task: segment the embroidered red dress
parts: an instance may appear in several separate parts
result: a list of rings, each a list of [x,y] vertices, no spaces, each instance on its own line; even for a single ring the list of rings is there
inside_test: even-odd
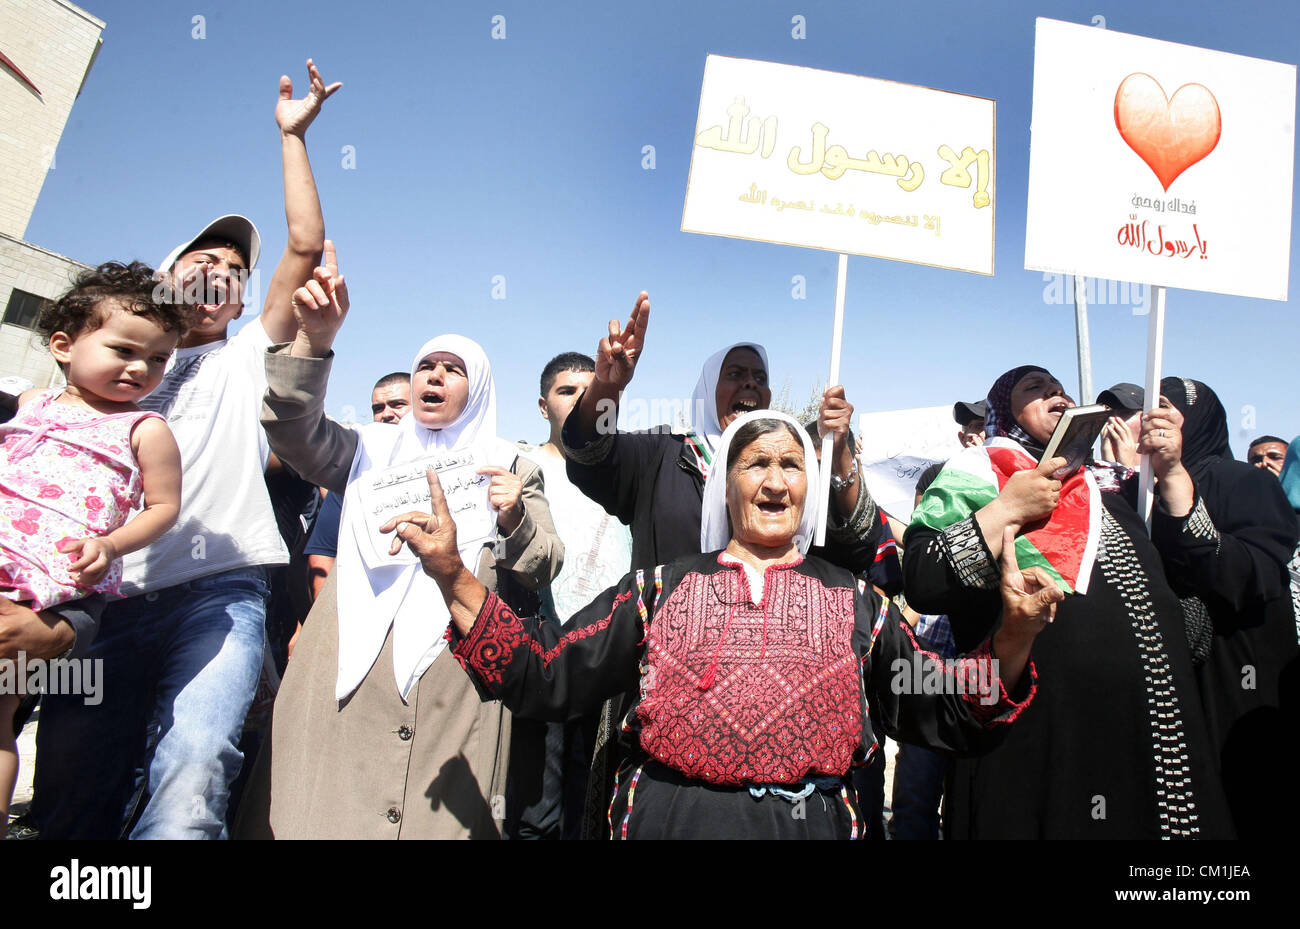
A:
[[[857,837],[857,807],[847,777],[852,764],[865,762],[876,748],[866,714],[870,697],[891,737],[960,753],[980,751],[1030,702],[1034,689],[1032,665],[1023,678],[1021,700],[1014,702],[993,673],[987,644],[954,663],[922,650],[895,608],[844,570],[815,558],[772,567],[765,573],[762,596],[754,603],[745,571],[713,554],[685,557],[652,572],[635,571],[560,628],[519,618],[490,593],[471,631],[455,644],[454,653],[487,698],[500,699],[518,716],[563,720],[589,713],[611,695],[635,690],[640,696],[621,726],[630,757],[618,776],[608,817],[613,837],[791,837]],[[827,802],[804,803],[816,793]]]

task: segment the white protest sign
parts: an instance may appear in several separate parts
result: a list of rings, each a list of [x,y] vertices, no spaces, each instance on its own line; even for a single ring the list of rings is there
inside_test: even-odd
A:
[[[487,461],[480,450],[472,447],[430,455],[421,459],[363,473],[353,485],[356,489],[356,502],[362,509],[370,550],[362,549],[367,566],[415,564],[419,559],[404,545],[397,556],[388,554],[394,535],[381,533],[378,529],[394,517],[412,511],[431,513],[431,504],[426,469],[431,467],[436,471],[450,512],[456,524],[458,545],[463,557],[469,552],[472,558],[483,543],[491,538],[495,530],[496,515],[489,502],[488,493],[491,476],[476,473]],[[478,565],[466,563],[473,572]]]
[[[900,260],[991,275],[993,271],[994,187],[994,101],[899,83],[787,65],[710,55],[706,62],[682,223],[682,230]]]
[[[1040,18],[1037,22],[1025,260],[1028,269],[1278,300],[1287,299],[1290,244],[1296,90],[1295,66]]]
[[[953,418],[953,407],[943,406],[863,414],[859,417],[859,432],[863,445],[859,459],[864,481],[876,503],[891,516],[905,523],[910,522],[916,483],[922,472],[932,463],[945,461],[962,449],[957,437],[958,427]]]

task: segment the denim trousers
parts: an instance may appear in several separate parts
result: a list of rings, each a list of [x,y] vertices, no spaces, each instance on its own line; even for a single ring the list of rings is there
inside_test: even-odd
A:
[[[45,696],[39,725],[32,815],[43,839],[118,838],[132,797],[136,767],[146,770],[148,799],[130,838],[226,838],[225,816],[230,786],[240,771],[239,736],[257,686],[265,644],[265,611],[269,588],[264,567],[231,570],[109,604],[88,658],[102,660],[102,702],[92,707],[75,695]]]

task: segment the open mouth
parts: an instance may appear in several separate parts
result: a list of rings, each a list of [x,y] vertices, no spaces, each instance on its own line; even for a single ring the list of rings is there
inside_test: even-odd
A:
[[[767,501],[758,503],[757,505],[760,511],[766,515],[773,516],[779,516],[784,514],[789,509],[788,505],[784,503]]]
[[[731,412],[740,415],[760,409],[757,399],[749,398],[742,398],[734,401],[731,407]]]
[[[445,396],[432,391],[421,394],[421,400],[426,406],[439,407],[445,402]]]

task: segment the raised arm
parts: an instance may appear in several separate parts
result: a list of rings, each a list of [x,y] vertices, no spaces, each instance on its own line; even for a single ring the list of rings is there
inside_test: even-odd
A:
[[[635,688],[638,678],[638,659],[644,634],[638,604],[643,593],[635,575],[628,575],[617,588],[610,588],[558,630],[550,623],[522,620],[467,570],[458,553],[455,527],[435,471],[427,470],[432,513],[411,512],[390,520],[381,531],[395,533],[393,553],[406,543],[421,561],[424,571],[436,580],[448,606],[453,624],[454,653],[486,699],[500,699],[513,712],[525,717],[561,720],[581,716],[600,706],[605,698]]]
[[[308,281],[321,258],[325,236],[325,226],[320,203],[305,144],[305,134],[326,100],[343,85],[339,82],[326,86],[312,59],[307,59],[310,88],[303,99],[293,100],[293,83],[287,75],[281,76],[275,118],[280,129],[287,233],[286,247],[268,286],[261,316],[262,324],[274,344],[292,339],[296,327],[291,302],[293,291]]]
[[[343,493],[358,441],[357,433],[325,417],[324,400],[332,356],[332,345],[346,315],[349,304],[346,282],[339,272],[333,242],[325,240],[323,266],[316,268],[311,280],[294,292],[291,300],[298,332],[291,344],[268,350],[265,361],[268,384],[261,420],[273,452],[306,480],[335,493]]]
[[[610,320],[608,335],[602,338],[598,346],[593,381],[575,406],[575,413],[569,418],[575,427],[571,434],[576,443],[584,445],[593,441],[601,434],[612,431],[617,420],[617,409],[621,394],[631,380],[644,347],[650,308],[648,293],[641,291],[627,324],[621,330],[617,320]]]

